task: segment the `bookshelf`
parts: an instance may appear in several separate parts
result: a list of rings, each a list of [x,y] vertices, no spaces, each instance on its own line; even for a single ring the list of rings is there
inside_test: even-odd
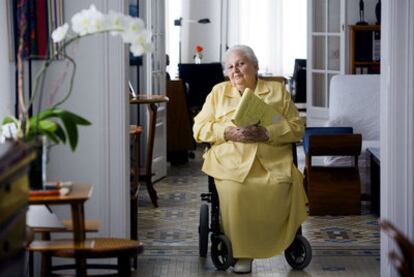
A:
[[[380,30],[380,25],[350,25],[349,28],[349,61],[348,74],[380,74],[380,41],[381,37]]]

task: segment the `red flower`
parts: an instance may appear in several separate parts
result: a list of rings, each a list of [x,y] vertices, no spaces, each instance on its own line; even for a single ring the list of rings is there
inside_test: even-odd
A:
[[[199,45],[196,45],[195,49],[196,53],[199,53],[203,51],[203,47]]]

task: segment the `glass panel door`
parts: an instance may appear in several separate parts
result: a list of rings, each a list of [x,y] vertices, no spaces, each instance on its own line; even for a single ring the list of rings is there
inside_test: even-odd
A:
[[[344,38],[345,38],[344,30],[345,22],[345,0],[311,0],[309,7],[309,21],[308,33],[309,51],[307,67],[308,89],[308,102],[307,115],[308,121],[315,117],[319,120],[327,120],[329,111],[329,86],[331,77],[337,74],[343,74],[345,71],[345,62],[344,58],[345,44]]]

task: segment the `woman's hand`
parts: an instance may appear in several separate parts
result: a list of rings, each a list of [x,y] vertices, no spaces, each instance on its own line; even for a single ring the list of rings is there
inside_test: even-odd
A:
[[[250,143],[264,142],[269,140],[268,132],[267,132],[266,128],[263,127],[256,124],[255,125],[251,125],[244,127],[234,127],[230,126],[225,129],[225,138],[226,140],[230,140],[235,142]]]

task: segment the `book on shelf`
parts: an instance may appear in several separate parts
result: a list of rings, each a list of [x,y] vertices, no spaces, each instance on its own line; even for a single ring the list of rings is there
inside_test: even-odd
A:
[[[262,126],[267,126],[273,123],[273,117],[278,116],[274,109],[270,105],[266,103],[256,95],[255,95],[253,91],[247,88],[246,88],[243,94],[239,104],[231,121],[237,126],[244,127],[249,125],[258,124]]]
[[[50,196],[57,195],[64,196],[69,194],[72,188],[72,182],[47,182],[44,189],[40,190],[31,190],[29,194],[31,195],[29,196]]]

